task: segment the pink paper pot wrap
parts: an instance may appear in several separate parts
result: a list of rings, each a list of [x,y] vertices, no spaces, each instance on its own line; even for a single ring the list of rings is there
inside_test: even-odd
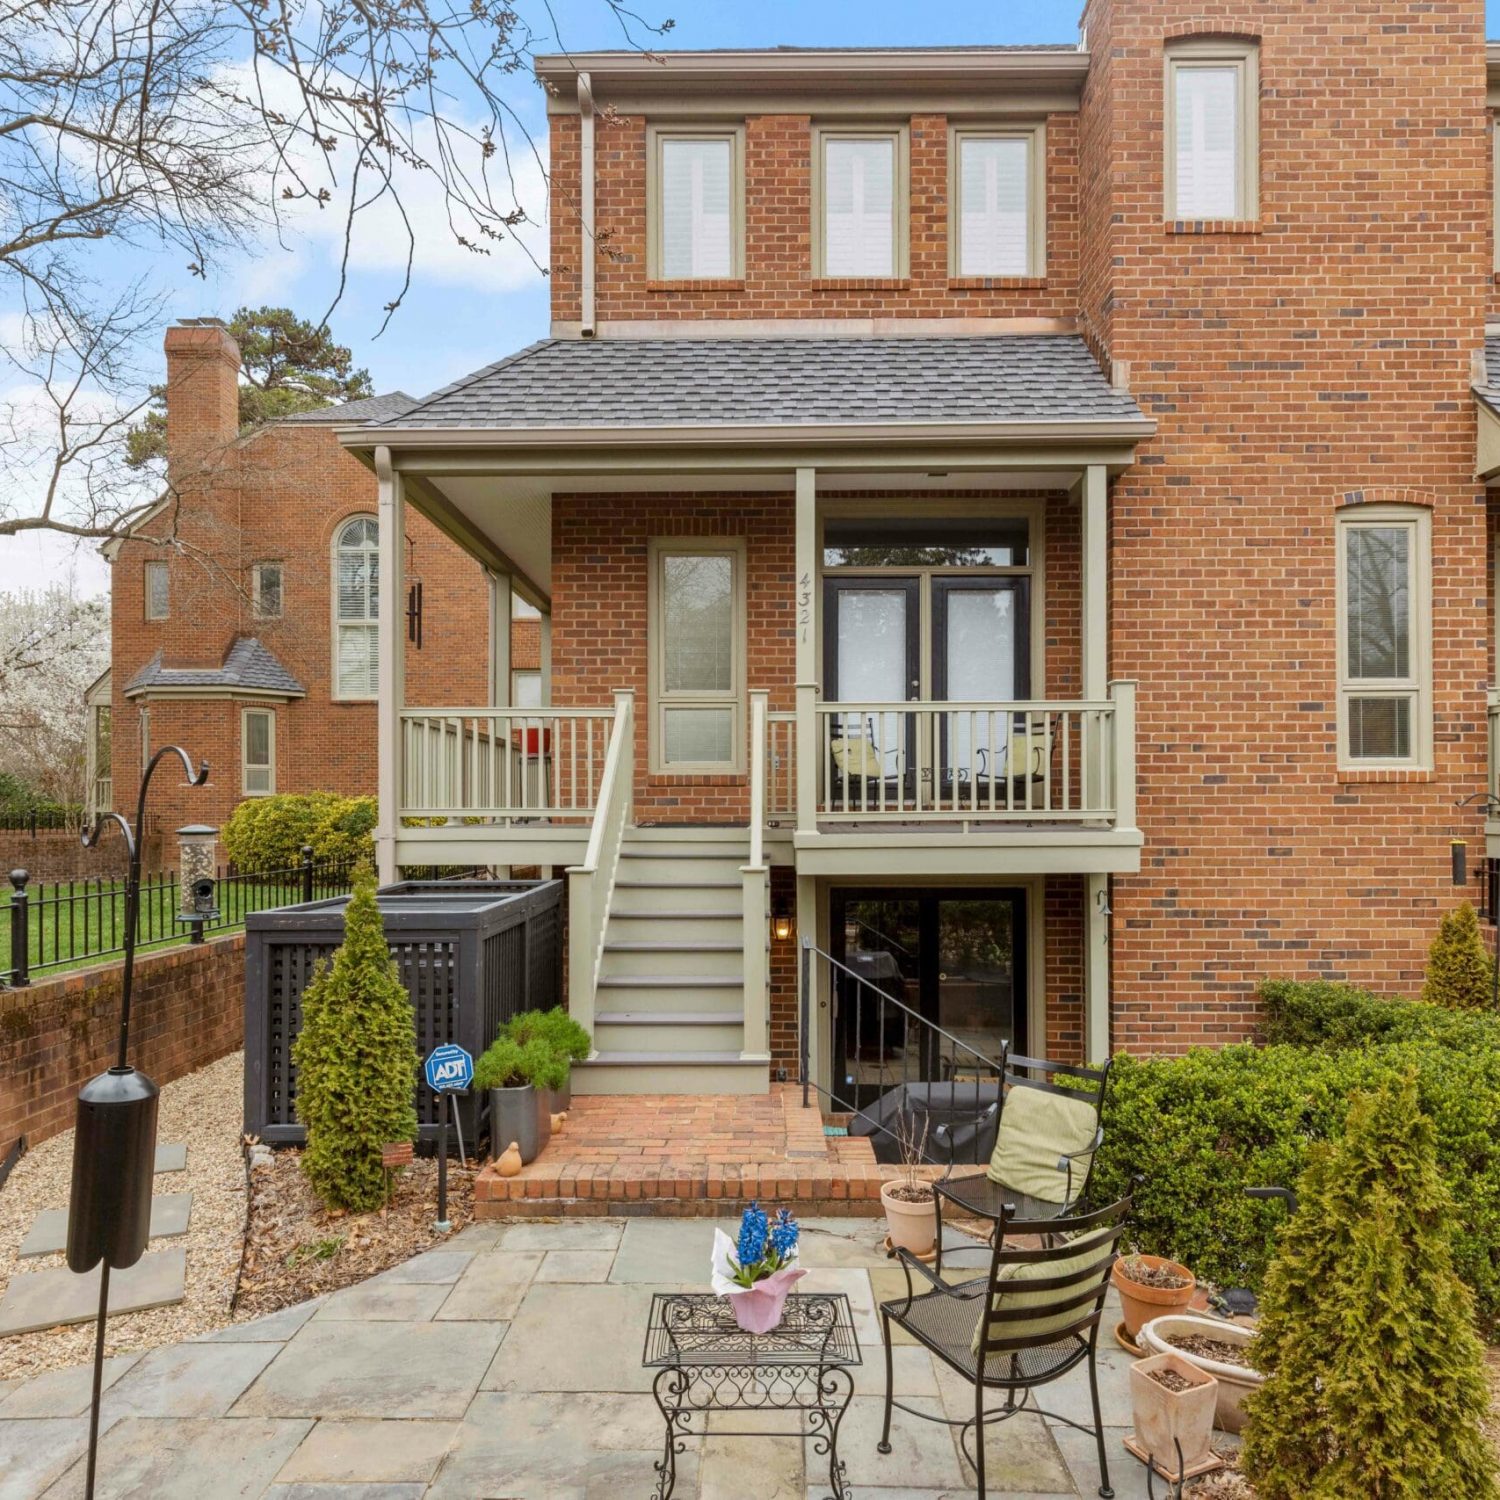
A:
[[[732,1305],[737,1323],[743,1331],[756,1334],[768,1333],[777,1327],[783,1315],[785,1300],[793,1285],[806,1274],[804,1270],[793,1267],[781,1270],[758,1282],[752,1288],[736,1290],[727,1294]]]

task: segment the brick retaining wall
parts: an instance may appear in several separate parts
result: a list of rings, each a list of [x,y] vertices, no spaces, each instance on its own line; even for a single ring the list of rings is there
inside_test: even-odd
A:
[[[23,1133],[31,1146],[73,1126],[77,1091],[85,1081],[113,1064],[118,1035],[122,964],[118,963],[75,971],[19,989],[0,989],[0,1152]],[[243,1045],[244,936],[233,935],[137,957],[129,1060],[161,1086],[237,1050]]]

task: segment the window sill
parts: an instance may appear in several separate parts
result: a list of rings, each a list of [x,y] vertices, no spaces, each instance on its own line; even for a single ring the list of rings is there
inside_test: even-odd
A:
[[[1258,219],[1246,220],[1219,220],[1167,221],[1163,227],[1167,235],[1205,236],[1219,235],[1234,236],[1254,236],[1262,233],[1262,222]]]
[[[965,276],[949,275],[946,286],[951,290],[1019,290],[1048,288],[1048,279],[1043,276]]]
[[[909,277],[863,278],[836,277],[813,277],[809,283],[811,290],[818,292],[846,292],[896,290],[908,290],[911,284]]]
[[[1437,780],[1436,773],[1432,768],[1416,767],[1375,767],[1361,768],[1341,767],[1336,774],[1340,784],[1382,784],[1425,783]]]
[[[647,279],[646,290],[650,293],[671,293],[684,294],[709,293],[744,290],[746,286],[745,278],[705,278],[701,279]]]

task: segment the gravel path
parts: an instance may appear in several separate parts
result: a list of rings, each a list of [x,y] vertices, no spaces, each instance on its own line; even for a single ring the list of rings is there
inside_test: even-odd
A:
[[[150,1249],[184,1246],[187,1260],[186,1299],[179,1305],[110,1318],[106,1339],[106,1351],[142,1350],[191,1337],[230,1323],[229,1305],[238,1272],[246,1206],[241,1147],[243,1053],[236,1053],[162,1088],[157,1141],[187,1145],[187,1170],[157,1176],[156,1193],[193,1192],[192,1214],[187,1235],[151,1241]],[[18,1163],[0,1194],[0,1292],[18,1270],[18,1247],[40,1211],[68,1206],[74,1133],[70,1130],[39,1145]],[[29,1375],[90,1360],[95,1329],[89,1324],[0,1339],[0,1379]],[[60,1255],[28,1258],[22,1273],[66,1264]]]

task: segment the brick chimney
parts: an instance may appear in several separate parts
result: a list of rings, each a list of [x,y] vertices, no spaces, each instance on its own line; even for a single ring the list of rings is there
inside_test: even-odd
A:
[[[212,461],[212,455],[232,442],[238,433],[238,374],[241,362],[239,348],[223,322],[214,318],[183,319],[167,330],[165,337],[168,472],[180,472],[188,465]]]

